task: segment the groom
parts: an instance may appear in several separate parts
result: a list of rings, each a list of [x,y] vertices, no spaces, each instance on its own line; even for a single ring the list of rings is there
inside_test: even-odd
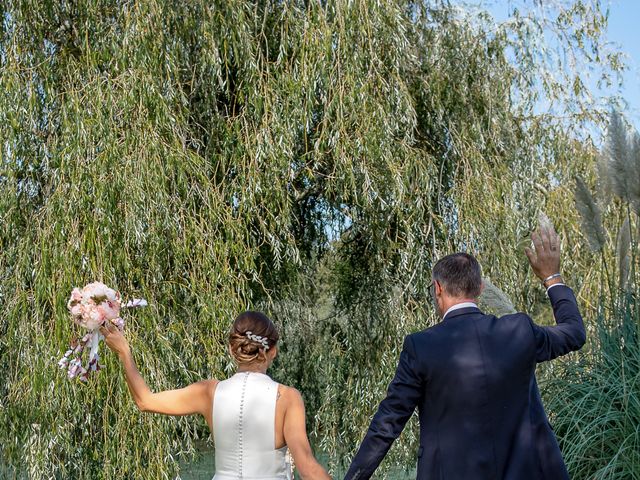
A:
[[[568,480],[568,474],[555,437],[544,410],[535,378],[536,364],[580,349],[585,342],[585,330],[573,291],[563,284],[559,273],[560,251],[558,236],[553,230],[541,229],[532,234],[534,248],[525,250],[534,273],[541,279],[550,299],[557,325],[548,327],[537,326],[524,312],[497,318],[483,313],[475,305],[482,288],[480,265],[472,256],[460,252],[440,259],[433,268],[432,281],[437,313],[443,320],[437,325],[406,337],[396,373],[345,478],[349,480],[361,480],[370,478],[416,408],[419,414],[420,432],[417,480]]]

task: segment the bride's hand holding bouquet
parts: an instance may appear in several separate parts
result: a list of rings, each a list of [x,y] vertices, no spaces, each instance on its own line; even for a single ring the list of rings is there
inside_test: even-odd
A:
[[[122,306],[120,293],[100,282],[93,282],[80,289],[74,287],[67,305],[74,323],[88,331],[81,339],[72,341],[70,347],[58,363],[59,367],[67,370],[69,378],[79,377],[79,379],[86,382],[90,373],[99,371],[102,367],[99,362],[100,358],[98,351],[100,341],[105,337],[100,328],[108,326],[103,332],[119,331],[121,340],[126,343],[122,334],[124,327],[124,321],[120,316],[121,308],[133,308],[146,306],[147,302],[143,299],[135,299]],[[88,363],[83,367],[82,358],[84,350],[89,350]]]
[[[105,322],[99,329],[99,331],[104,338],[106,344],[113,352],[117,354],[121,361],[128,355],[130,354],[130,347],[128,342],[124,336],[123,332],[110,322]]]

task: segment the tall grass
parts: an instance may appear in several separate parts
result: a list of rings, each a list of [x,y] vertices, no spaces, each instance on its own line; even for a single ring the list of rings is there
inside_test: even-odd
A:
[[[552,413],[551,422],[556,432],[572,478],[601,480],[624,479],[632,480],[640,478],[640,330],[640,317],[636,289],[633,293],[625,296],[613,304],[603,300],[603,307],[597,319],[597,328],[591,334],[591,350],[578,361],[565,361],[543,385],[547,408]]]
[[[617,203],[608,205],[608,213],[614,220],[612,225],[613,235],[608,235],[600,222],[600,217],[592,215],[594,208],[582,208],[583,224],[592,223],[584,232],[592,247],[597,245],[602,264],[599,295],[594,299],[598,306],[595,322],[590,328],[588,350],[577,360],[573,359],[563,362],[543,384],[547,407],[551,414],[551,422],[558,436],[572,478],[593,480],[640,479],[640,291],[637,272],[639,258],[637,252],[637,238],[631,236],[632,226],[640,223],[637,216],[631,213],[636,198],[628,182],[622,180],[634,169],[633,148],[618,113],[613,113],[609,127],[607,148],[603,154],[608,165],[601,172],[600,184],[614,183]],[[578,182],[576,196],[578,206],[588,196],[590,205],[596,205],[583,182]],[[607,257],[610,261],[611,268],[605,268]]]

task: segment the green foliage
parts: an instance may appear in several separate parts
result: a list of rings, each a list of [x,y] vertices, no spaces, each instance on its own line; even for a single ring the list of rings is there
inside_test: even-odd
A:
[[[627,144],[622,119],[615,111],[611,118],[603,154],[606,168],[600,170],[599,184],[614,184],[613,192],[619,197],[611,203],[606,197],[599,200],[607,207],[610,230],[617,234],[617,241],[607,242],[607,238],[615,238],[615,235],[607,235],[602,225],[600,216],[593,216],[593,209],[585,209],[586,200],[599,209],[584,183],[580,181],[576,184],[576,202],[581,213],[584,235],[591,244],[594,230],[599,229],[601,266],[600,288],[596,321],[590,328],[589,349],[579,357],[573,357],[557,366],[543,385],[548,410],[552,413],[551,421],[559,438],[572,478],[587,479],[640,479],[640,314],[638,276],[637,234],[632,235],[632,225],[640,225],[638,217],[631,212],[637,201],[632,190],[625,188],[624,174],[632,174],[635,162],[632,143]],[[616,265],[614,270],[606,265]]]
[[[565,362],[555,370],[543,387],[548,411],[552,412],[551,422],[560,440],[560,444],[572,478],[585,479],[625,479],[632,480],[640,478],[640,310],[637,303],[637,288],[634,293],[622,296],[613,306],[603,299],[603,307],[598,319],[597,328],[591,334],[591,351],[579,359]]]
[[[590,101],[581,73],[591,66],[613,76],[621,67],[616,52],[606,52],[601,34],[607,21],[597,2],[571,2],[546,15],[520,9],[499,26],[488,16],[455,9],[446,2],[355,1],[307,2],[146,1],[88,0],[77,1],[9,0],[0,4],[0,223],[0,453],[7,463],[42,478],[172,478],[178,469],[174,454],[192,452],[194,440],[208,434],[204,423],[135,412],[114,357],[106,355],[106,369],[86,386],[68,381],[54,365],[74,332],[64,305],[71,288],[98,279],[130,296],[145,296],[152,306],[128,317],[127,331],[140,369],[153,390],[174,388],[208,376],[224,377],[231,367],[223,346],[230,321],[242,309],[256,305],[270,312],[283,328],[282,354],[274,375],[304,392],[316,443],[329,452],[353,451],[392,375],[403,335],[433,322],[425,292],[434,258],[455,248],[478,254],[488,275],[524,309],[543,302],[542,294],[530,294],[532,283],[520,247],[542,206],[568,239],[577,235],[577,216],[566,212],[571,177],[592,172],[593,150],[583,144],[583,128],[599,118],[603,109]],[[593,266],[577,245],[565,268],[576,278],[590,278]],[[394,448],[390,462],[412,460],[416,439],[411,429]],[[568,62],[542,47],[550,34],[572,55]],[[554,109],[541,113],[535,108],[543,97]]]

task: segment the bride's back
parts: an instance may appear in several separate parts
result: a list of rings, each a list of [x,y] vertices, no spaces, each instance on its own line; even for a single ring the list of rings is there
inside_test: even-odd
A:
[[[276,412],[279,385],[266,375],[258,372],[239,372],[227,380],[218,383],[215,390],[212,416],[216,461],[216,473],[215,480],[220,480],[244,478],[281,479],[287,478],[286,455],[286,446],[277,449],[276,442],[283,437],[281,421],[284,412]]]
[[[287,448],[301,475],[307,480],[331,480],[326,471],[314,458],[306,432],[304,400],[297,390],[275,382],[265,373],[277,355],[278,332],[272,321],[261,312],[245,311],[236,318],[229,334],[229,350],[240,371],[228,380],[220,381],[213,379],[199,381],[182,388],[153,393],[143,380],[135,365],[127,342],[122,333],[109,323],[100,329],[110,348],[117,351],[124,365],[128,386],[139,410],[177,416],[181,415],[202,414],[212,430],[216,448],[216,480],[248,479],[257,480],[286,480],[291,478],[291,470],[287,460]]]
[[[240,371],[228,379],[214,384],[208,391],[208,405],[214,404],[208,411],[208,421],[213,431],[216,453],[216,473],[214,480],[250,479],[255,480],[285,480],[291,478],[291,469],[288,461],[288,449],[301,475],[308,480],[330,480],[328,474],[314,458],[306,432],[304,402],[300,393],[295,389],[275,382],[265,373],[277,355],[278,332],[272,321],[261,312],[247,311],[238,316],[234,322],[229,335],[229,350]]]

